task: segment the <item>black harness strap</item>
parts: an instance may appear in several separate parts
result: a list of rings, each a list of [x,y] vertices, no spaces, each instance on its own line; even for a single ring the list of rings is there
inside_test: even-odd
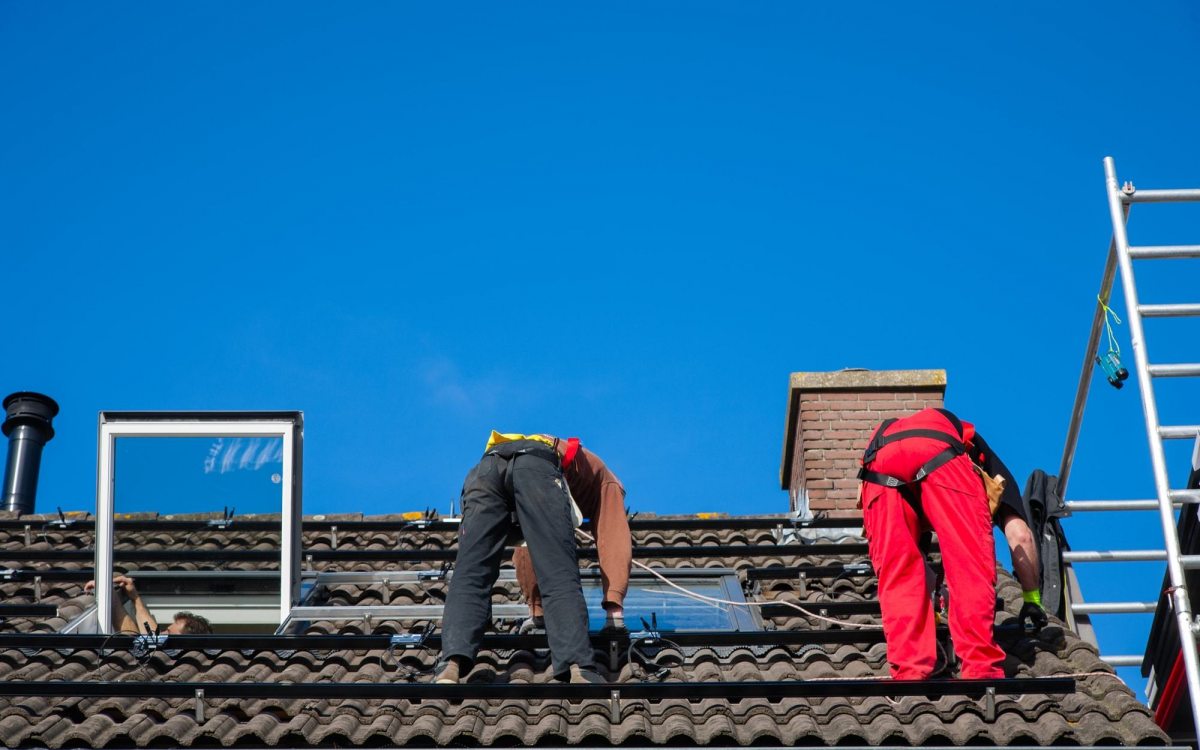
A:
[[[892,488],[902,488],[908,485],[916,485],[934,471],[960,455],[967,453],[967,447],[962,441],[963,431],[962,424],[955,415],[944,409],[937,410],[948,418],[959,434],[959,438],[942,431],[923,429],[902,430],[890,435],[884,435],[885,431],[898,420],[890,418],[881,423],[864,453],[863,465],[858,474],[858,478],[864,481]],[[885,445],[904,439],[917,437],[937,440],[945,443],[949,446],[920,467],[911,481],[907,482],[893,476],[870,470],[869,466],[873,463],[879,450]]]

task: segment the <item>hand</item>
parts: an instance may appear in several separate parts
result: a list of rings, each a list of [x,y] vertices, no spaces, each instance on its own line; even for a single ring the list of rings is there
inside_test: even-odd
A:
[[[113,582],[115,589],[125,594],[131,601],[136,599],[140,596],[135,585],[134,579],[130,577],[122,575],[114,576]]]
[[[545,626],[544,619],[540,616],[533,616],[522,622],[519,628],[518,633],[522,635],[545,632]]]
[[[85,594],[94,594],[96,586],[95,580],[88,580],[84,585],[83,589]]]
[[[1040,630],[1048,625],[1048,618],[1042,607],[1037,604],[1030,602],[1025,602],[1021,608],[1018,621],[1021,628],[1027,632],[1038,633]]]

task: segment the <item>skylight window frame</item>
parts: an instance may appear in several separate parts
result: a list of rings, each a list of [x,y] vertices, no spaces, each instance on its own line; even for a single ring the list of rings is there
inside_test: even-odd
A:
[[[100,411],[99,416],[95,540],[96,605],[99,613],[110,613],[113,601],[114,490],[116,443],[117,438],[154,437],[269,437],[282,439],[281,498],[280,598],[279,607],[280,622],[284,621],[299,598],[301,569],[302,477],[303,413],[299,411],[233,411],[211,412],[177,411]],[[100,615],[97,619],[100,633],[111,633],[110,617]]]

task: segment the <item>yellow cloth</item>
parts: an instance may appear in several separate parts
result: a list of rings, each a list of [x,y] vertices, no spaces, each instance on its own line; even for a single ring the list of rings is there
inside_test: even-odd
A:
[[[521,440],[532,440],[542,442],[553,449],[555,441],[554,438],[546,435],[538,434],[529,435],[514,433],[503,433],[493,430],[485,449],[485,453],[497,445],[509,442]]]

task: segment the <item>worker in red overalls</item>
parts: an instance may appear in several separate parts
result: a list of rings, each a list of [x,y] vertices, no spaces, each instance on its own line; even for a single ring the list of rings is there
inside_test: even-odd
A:
[[[987,679],[1004,677],[1001,664],[1005,656],[993,636],[996,570],[991,514],[985,489],[969,455],[975,427],[943,409],[926,409],[905,418],[885,421],[878,427],[865,453],[860,473],[864,531],[869,543],[869,555],[876,573],[891,677],[895,679],[926,679],[932,674],[936,661],[935,617],[927,588],[925,559],[917,543],[927,523],[938,534],[946,581],[952,596],[949,623],[963,678]]]

